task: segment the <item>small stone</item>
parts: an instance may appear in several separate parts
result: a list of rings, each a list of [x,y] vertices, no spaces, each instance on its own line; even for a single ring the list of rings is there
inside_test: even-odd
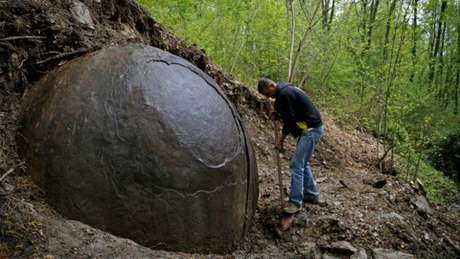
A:
[[[298,250],[301,256],[303,256],[303,258],[307,258],[320,259],[321,257],[321,252],[319,248],[317,247],[316,243],[310,242],[304,242],[299,248]]]
[[[339,220],[336,217],[328,215],[326,215],[318,218],[319,224],[322,225],[337,225],[339,224]]]
[[[426,232],[424,232],[424,239],[429,240],[430,238],[429,234]]]
[[[336,241],[338,242],[334,242],[331,244],[326,246],[322,246],[321,248],[329,252],[335,253],[336,254],[340,254],[351,255],[359,251],[348,242],[346,241]]]
[[[0,195],[5,195],[9,194],[13,192],[15,188],[14,186],[6,182],[0,182]]]
[[[412,203],[415,207],[417,211],[418,212],[423,215],[425,215],[432,214],[433,212],[428,202],[424,196],[418,196],[417,198],[412,201]]]
[[[329,178],[325,177],[322,177],[318,178],[316,182],[319,183],[321,183],[327,180]]]
[[[306,213],[300,213],[297,217],[297,218],[294,224],[295,224],[296,227],[302,228],[306,228],[309,224],[310,221],[309,220],[308,215],[307,217]]]
[[[373,249],[372,251],[375,259],[415,259],[415,257],[414,255],[402,252],[389,249],[385,249],[377,248],[378,249]]]
[[[379,216],[379,217],[383,219],[396,220],[394,219],[402,221],[405,219],[402,216],[394,212],[390,212],[392,213],[384,213]]]
[[[95,28],[92,18],[87,6],[83,3],[79,1],[74,1],[72,6],[71,8],[71,12],[76,21],[77,21],[83,25],[84,25],[90,29],[94,30]]]
[[[387,182],[384,178],[383,180],[379,180],[373,183],[372,185],[374,188],[378,188],[379,189],[384,187],[387,183]]]
[[[368,257],[366,251],[363,249],[359,249],[359,250],[352,255],[351,255],[350,259],[367,259]]]
[[[326,253],[324,253],[321,258],[324,259],[340,259],[341,257],[336,256],[332,254]]]

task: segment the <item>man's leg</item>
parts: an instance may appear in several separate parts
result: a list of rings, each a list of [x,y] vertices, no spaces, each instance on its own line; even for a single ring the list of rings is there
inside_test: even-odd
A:
[[[314,137],[307,133],[301,135],[299,140],[294,154],[292,158],[290,167],[291,175],[291,191],[289,199],[291,203],[293,203],[298,206],[302,206],[303,202],[304,194],[304,185],[305,173],[306,165],[310,157],[313,150],[312,148],[314,145]]]
[[[315,179],[311,170],[310,164],[308,161],[307,164],[304,170],[304,198],[306,199],[319,200],[320,194],[319,190],[316,183]]]
[[[305,165],[304,172],[304,198],[312,200],[319,200],[320,194],[319,190],[316,183],[314,176],[311,169],[310,162],[309,162],[317,144],[318,144],[321,137],[324,131],[324,127],[312,130],[307,133],[313,141],[310,144],[312,145],[308,147],[309,153],[308,151],[309,156],[307,157],[307,161]]]

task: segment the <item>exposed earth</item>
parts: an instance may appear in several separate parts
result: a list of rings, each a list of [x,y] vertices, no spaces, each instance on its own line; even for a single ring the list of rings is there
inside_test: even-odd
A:
[[[401,182],[397,176],[381,174],[377,167],[376,140],[364,131],[345,127],[324,113],[327,131],[313,157],[312,165],[326,206],[307,205],[297,216],[291,229],[284,233],[279,233],[279,191],[277,184],[275,159],[273,150],[274,136],[272,122],[268,119],[272,104],[253,91],[222,71],[208,60],[203,50],[180,40],[155,21],[141,8],[130,0],[118,1],[112,0],[98,1],[16,0],[18,1],[0,1],[0,137],[0,258],[120,258],[163,257],[168,258],[213,257],[217,255],[198,255],[156,250],[139,245],[132,241],[117,237],[79,222],[63,218],[45,202],[43,192],[32,182],[27,170],[27,164],[18,154],[18,133],[21,96],[42,76],[69,60],[105,46],[130,42],[144,43],[169,51],[190,61],[216,80],[236,106],[251,134],[256,153],[259,171],[259,200],[254,222],[240,249],[228,255],[219,255],[226,258],[240,257],[313,258],[455,258],[460,257],[460,212],[457,205],[449,206],[429,203],[424,196],[422,186]],[[285,188],[289,186],[288,162],[296,141],[290,138],[288,148],[282,157],[283,179]]]

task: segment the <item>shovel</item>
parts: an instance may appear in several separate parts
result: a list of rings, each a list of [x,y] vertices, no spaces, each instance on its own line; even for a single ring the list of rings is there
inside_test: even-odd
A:
[[[281,226],[280,230],[284,232],[285,231],[289,229],[293,222],[295,214],[293,214],[285,213],[283,210],[285,206],[284,195],[284,189],[282,181],[281,163],[280,158],[280,152],[276,147],[275,150],[276,162],[277,166],[278,184],[280,192],[280,200],[281,222]],[[279,131],[278,124],[275,119],[274,121],[275,143],[278,143],[279,139]]]

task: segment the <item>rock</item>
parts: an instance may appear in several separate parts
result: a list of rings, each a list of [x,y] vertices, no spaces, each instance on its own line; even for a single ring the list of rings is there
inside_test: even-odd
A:
[[[377,259],[415,259],[416,257],[414,255],[393,250],[389,249],[384,249],[378,248],[372,250],[374,258]]]
[[[325,215],[327,216],[322,216],[318,218],[318,219],[314,224],[323,235],[323,236],[327,236],[328,233],[343,233],[346,231],[346,227],[344,226],[343,222],[339,221],[335,216],[331,215]]]
[[[428,202],[425,197],[420,195],[421,196],[419,196],[412,200],[412,203],[415,207],[417,211],[418,212],[423,215],[431,215],[433,212]]]
[[[363,182],[365,184],[373,186],[374,188],[378,188],[379,189],[384,187],[387,183],[388,182],[384,179],[364,179]]]
[[[0,195],[7,195],[13,192],[15,188],[14,186],[10,184],[5,181],[6,182],[0,182]]]
[[[319,177],[316,182],[319,183],[325,182],[328,178],[329,177]]]
[[[351,254],[350,259],[367,259],[368,257],[366,251],[364,249],[360,249],[352,255]]]
[[[430,235],[426,232],[424,230],[423,235],[424,233],[424,239],[429,240],[430,240]]]
[[[332,244],[324,246],[321,246],[321,249],[330,252],[337,254],[351,255],[359,251],[348,242],[346,241],[336,241],[338,242],[333,242]]]
[[[455,203],[451,204],[448,208],[449,210],[456,213],[460,213],[460,204]]]
[[[384,187],[387,183],[387,182],[384,178],[383,180],[379,180],[372,184],[374,185],[371,185],[375,188],[379,188],[379,189]]]
[[[394,220],[394,219],[402,221],[405,219],[400,215],[394,212],[390,212],[392,213],[384,213],[379,215],[379,217],[383,219],[387,219]]]
[[[76,21],[90,29],[94,30],[95,28],[90,12],[87,6],[83,3],[79,1],[74,1],[72,5],[70,10],[73,16]]]
[[[337,219],[337,217],[329,215],[325,215],[318,218],[318,224],[323,226],[326,225],[339,225],[339,219]]]
[[[256,162],[248,134],[236,110],[216,83],[199,69],[184,59],[153,47],[134,44],[107,48],[78,58],[49,73],[32,88],[23,99],[23,123],[22,134],[25,138],[21,151],[27,160],[33,179],[45,190],[47,200],[63,215],[120,236],[130,238],[144,245],[161,249],[195,252],[227,252],[233,250],[249,228],[257,204],[258,188]]]
[[[309,224],[311,220],[309,218],[307,214],[308,213],[302,212],[297,215],[294,225],[299,228],[306,228]]]
[[[417,184],[417,188],[421,193],[421,194],[425,196],[426,195],[426,191],[423,183],[420,179],[417,178],[416,182]]]
[[[326,252],[327,253],[322,254],[322,255],[321,259],[340,259],[343,257],[336,256],[332,254],[330,254]]]
[[[303,258],[320,259],[321,259],[321,251],[316,244],[317,243],[309,242],[304,242],[298,247],[298,251]]]

